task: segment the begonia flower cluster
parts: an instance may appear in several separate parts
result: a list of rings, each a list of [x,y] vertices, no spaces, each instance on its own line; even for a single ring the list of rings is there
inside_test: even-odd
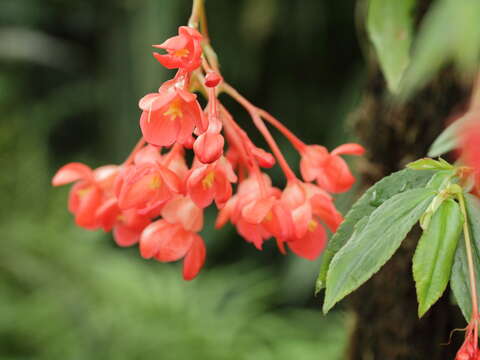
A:
[[[458,351],[456,355],[455,360],[480,360],[480,350],[478,347],[478,316],[474,316],[472,320],[469,324],[466,329],[465,335],[465,339],[462,345]]]
[[[346,163],[339,155],[361,155],[365,150],[358,144],[345,144],[330,152],[323,146],[304,144],[273,116],[253,105],[223,80],[218,68],[202,49],[206,41],[194,27],[181,26],[177,35],[154,47],[162,49],[164,53],[154,53],[155,59],[167,69],[176,69],[175,77],[161,85],[158,91],[146,95],[139,101],[142,138],[124,163],[99,167],[94,170],[81,163],[70,163],[59,169],[52,181],[55,186],[73,183],[69,197],[68,209],[74,215],[77,225],[90,230],[99,229],[113,232],[114,239],[119,246],[132,246],[138,244],[141,257],[162,262],[171,262],[183,259],[183,275],[186,280],[194,279],[204,264],[206,256],[206,244],[200,233],[203,227],[204,209],[213,205],[219,210],[215,226],[219,228],[230,222],[235,226],[239,235],[261,251],[265,241],[273,238],[282,254],[290,251],[305,259],[314,260],[320,255],[327,242],[327,228],[334,233],[343,219],[335,207],[331,193],[345,192],[352,186],[354,179]],[[268,151],[256,146],[217,97],[222,91],[236,100],[243,106],[270,147]],[[270,124],[282,133],[299,152],[301,180],[289,167],[266,124]],[[286,185],[283,190],[275,186],[264,170],[278,164],[286,175]],[[208,103],[203,110],[197,98],[199,94],[204,95]]]

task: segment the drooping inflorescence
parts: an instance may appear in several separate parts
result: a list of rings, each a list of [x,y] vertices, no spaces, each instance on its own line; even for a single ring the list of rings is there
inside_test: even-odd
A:
[[[287,248],[299,256],[311,260],[316,259],[324,249],[327,239],[325,226],[334,232],[343,219],[335,207],[330,193],[344,192],[352,186],[354,179],[347,165],[340,155],[361,155],[365,150],[358,144],[345,144],[330,152],[320,145],[306,145],[270,114],[252,104],[224,81],[219,71],[215,56],[207,38],[201,35],[194,26],[180,26],[178,35],[154,47],[166,50],[164,54],[154,53],[155,59],[168,69],[177,69],[176,75],[162,85],[157,92],[145,95],[139,102],[142,137],[125,162],[119,165],[108,165],[93,170],[84,164],[70,163],[59,169],[52,181],[54,186],[74,183],[70,192],[68,209],[74,214],[77,225],[91,230],[100,228],[112,232],[118,246],[139,245],[141,256],[167,262],[183,259],[185,280],[193,279],[204,265],[207,247],[199,233],[203,226],[203,210],[214,202],[219,211],[215,227],[220,228],[230,221],[244,239],[261,250],[264,241],[274,237],[281,252],[285,253]],[[245,108],[269,146],[271,153],[255,145],[218,98],[220,92],[228,94]],[[298,178],[288,165],[267,127],[266,122],[277,128],[292,144],[301,155],[300,171],[303,181]],[[273,167],[277,161],[286,176],[287,184],[283,190],[273,186],[269,176],[261,169]],[[204,95],[208,101],[205,110],[199,105],[196,92]],[[190,165],[185,156],[187,151],[193,151],[194,158]]]

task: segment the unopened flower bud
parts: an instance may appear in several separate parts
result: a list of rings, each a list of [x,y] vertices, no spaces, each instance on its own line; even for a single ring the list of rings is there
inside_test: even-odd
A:
[[[193,145],[193,149],[197,157],[202,163],[207,164],[211,163],[215,161],[223,154],[224,140],[223,136],[218,133],[212,133],[208,131],[198,137],[195,141]]]
[[[252,149],[252,152],[259,165],[263,168],[270,168],[274,166],[275,162],[276,162],[274,156],[270,153],[260,148],[256,147]]]
[[[206,74],[205,79],[205,85],[208,87],[214,87],[218,85],[221,82],[222,78],[218,73],[213,71],[210,71]]]

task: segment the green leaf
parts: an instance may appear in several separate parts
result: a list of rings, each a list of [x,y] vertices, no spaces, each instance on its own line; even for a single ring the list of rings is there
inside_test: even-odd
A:
[[[463,74],[470,75],[474,74],[479,61],[480,47],[480,28],[478,24],[478,17],[480,13],[480,1],[474,0],[438,0],[433,3],[421,24],[409,66],[405,73],[400,85],[403,96],[411,95],[414,91],[432,79],[439,69],[448,62],[453,61],[456,66]]]
[[[443,201],[439,208],[435,212],[428,227],[423,233],[420,239],[413,258],[413,276],[416,284],[417,298],[419,304],[418,311],[419,317],[423,316],[428,309],[437,301],[446,289],[450,276],[457,243],[462,231],[463,219],[459,206],[453,199],[448,199]]]
[[[352,207],[345,217],[345,219],[337,231],[329,241],[326,249],[322,257],[322,261],[318,278],[316,284],[316,294],[325,287],[327,274],[330,263],[335,254],[341,249],[352,235],[355,230],[356,224],[363,218],[368,219],[371,213],[387,200],[396,194],[402,192],[416,188],[424,187],[435,174],[433,171],[417,171],[409,169],[405,169],[394,173],[378,182],[368,189],[364,194]]]
[[[469,322],[471,317],[472,306],[470,294],[470,287],[468,267],[465,245],[465,240],[462,238],[459,243],[456,252],[450,281],[450,285],[456,300],[467,322]],[[467,193],[465,196],[468,220],[472,243],[472,253],[476,276],[477,296],[480,297],[480,200],[476,197]]]
[[[456,176],[456,172],[455,168],[450,170],[442,170],[438,171],[433,175],[429,181],[426,186],[427,187],[440,191],[447,187],[449,184],[456,181],[455,174]]]
[[[348,241],[334,257],[330,265],[327,276],[326,292],[323,310],[326,314],[332,308],[334,304],[356,289],[377,272],[394,253],[413,226],[427,208],[435,195],[435,191],[427,188],[420,188],[407,191],[396,195],[386,201],[370,215],[368,222],[363,229]]]
[[[382,70],[385,75],[389,90],[394,93],[398,91],[399,84],[405,69],[406,69],[410,59],[409,53],[412,40],[412,11],[415,4],[415,0],[370,0],[368,9],[367,30],[378,56]]]
[[[436,160],[429,158],[423,158],[410,163],[405,167],[416,170],[449,170],[455,168],[450,164],[442,159],[438,160]]]
[[[432,157],[436,157],[451,151],[457,148],[459,144],[458,141],[458,136],[459,132],[466,122],[470,119],[470,115],[466,113],[466,115],[459,119],[454,122],[445,129],[435,140],[431,146],[428,152],[428,156]]]

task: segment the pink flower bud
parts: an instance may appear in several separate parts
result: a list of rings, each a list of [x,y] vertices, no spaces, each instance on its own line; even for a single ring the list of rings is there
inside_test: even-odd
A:
[[[263,168],[270,168],[274,166],[276,161],[275,160],[274,156],[270,153],[260,148],[256,147],[252,148],[252,152],[259,165]]]
[[[206,86],[211,88],[216,86],[221,82],[222,78],[218,73],[211,71],[212,72],[208,72],[205,78],[205,84]]]
[[[212,133],[208,131],[199,136],[195,141],[193,145],[193,149],[197,157],[202,163],[207,164],[211,163],[219,159],[223,152],[224,143],[224,139],[222,135],[218,133]]]

